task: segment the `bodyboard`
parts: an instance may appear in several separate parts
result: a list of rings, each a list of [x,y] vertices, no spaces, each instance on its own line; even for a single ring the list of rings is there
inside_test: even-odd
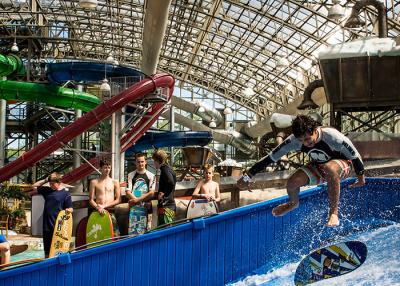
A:
[[[104,214],[102,215],[97,211],[92,212],[88,219],[86,230],[86,243],[91,244],[95,242],[104,240],[109,239],[114,237],[113,227],[111,217],[108,211],[104,210]],[[86,246],[89,248],[103,244],[110,243],[108,242],[105,242]]]
[[[353,271],[359,267],[365,262],[367,255],[367,248],[364,243],[357,241],[348,241],[324,247],[314,251],[302,260],[297,268],[294,279],[295,285],[299,286],[313,283],[319,281],[343,275]]]
[[[187,208],[186,217],[187,219],[199,217],[208,216],[218,213],[218,207],[215,201],[209,201],[205,199],[192,199],[189,203]]]
[[[130,206],[129,216],[129,220],[128,235],[137,235],[144,234],[147,230],[147,209],[142,205],[136,205],[131,207]],[[132,194],[137,198],[148,192],[148,187],[144,179],[139,178],[133,185]]]
[[[73,223],[72,214],[67,214],[65,210],[59,212],[56,220],[54,228],[52,240],[50,248],[49,257],[53,257],[63,252],[69,252],[70,246],[72,239],[72,233]]]
[[[10,255],[12,256],[20,253],[23,252],[28,249],[28,244],[22,244],[20,245],[11,245],[10,248]]]
[[[83,218],[82,218],[78,224],[76,230],[75,248],[81,247],[82,246],[86,244],[86,230],[88,221],[88,217],[87,216]]]

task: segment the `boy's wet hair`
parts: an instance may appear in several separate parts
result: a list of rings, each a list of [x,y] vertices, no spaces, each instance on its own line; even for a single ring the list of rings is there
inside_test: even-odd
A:
[[[307,134],[312,134],[317,128],[317,127],[321,125],[311,117],[306,115],[298,115],[292,122],[292,131],[295,137],[298,138]]]
[[[203,168],[204,171],[211,170],[211,172],[214,172],[214,166],[211,164],[205,164]]]
[[[54,172],[50,174],[47,179],[48,179],[48,182],[60,183],[61,182],[61,178],[62,178],[61,174],[57,173],[58,172]]]
[[[157,161],[161,164],[165,164],[167,163],[168,155],[164,150],[158,150],[156,151],[155,151],[152,157],[154,161],[155,160]]]
[[[100,160],[100,168],[104,166],[111,166],[111,163],[109,161],[105,160]]]

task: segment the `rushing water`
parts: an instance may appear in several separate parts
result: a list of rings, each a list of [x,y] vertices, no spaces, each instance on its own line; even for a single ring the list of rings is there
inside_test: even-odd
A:
[[[353,272],[336,278],[329,279],[312,284],[316,286],[326,285],[355,286],[400,286],[400,224],[396,224],[365,232],[347,236],[346,240],[358,240],[364,242],[368,248],[368,255],[364,264]],[[290,263],[264,274],[252,275],[230,285],[241,286],[265,285],[294,286],[294,275],[297,267],[300,261],[294,263]]]

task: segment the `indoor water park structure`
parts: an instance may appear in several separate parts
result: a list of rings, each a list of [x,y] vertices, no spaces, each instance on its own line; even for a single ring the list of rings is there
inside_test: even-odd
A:
[[[352,240],[363,241],[369,250],[365,263],[352,273],[329,279],[326,285],[395,285],[400,283],[400,263],[394,259],[400,248],[397,242],[400,213],[400,92],[400,2],[391,0],[214,0],[72,0],[0,0],[0,231],[12,246],[26,244],[28,249],[11,257],[11,265],[0,265],[0,285],[294,285],[293,276],[301,260],[314,250],[335,243]],[[365,168],[366,184],[352,188],[359,175],[353,165],[348,178],[341,181],[339,226],[326,227],[329,185],[325,183],[301,189],[299,207],[283,216],[274,216],[271,209],[289,200],[285,190],[289,177],[299,168],[311,162],[307,152],[291,152],[264,168],[252,177],[247,189],[240,188],[241,179],[255,163],[269,154],[292,134],[291,121],[298,115],[308,115],[320,125],[334,127],[350,139],[361,156]],[[88,194],[92,180],[100,177],[103,160],[111,163],[110,177],[117,181],[122,194],[121,202],[110,210],[116,217],[114,224],[128,228],[131,208],[126,192],[129,188],[128,176],[137,166],[135,154],[144,153],[147,158],[147,169],[156,175],[155,189],[159,188],[160,173],[152,156],[157,150],[167,151],[169,165],[176,175],[174,194],[176,205],[176,220],[162,227],[156,227],[159,206],[154,199],[146,216],[146,231],[137,235],[121,233],[96,244],[78,243],[82,229],[86,239],[86,222],[94,210]],[[46,179],[54,171],[63,175],[61,181],[71,195],[74,212],[70,250],[45,260],[41,241],[44,199],[40,196],[27,196],[35,182]],[[196,198],[196,185],[205,175],[204,166],[214,165],[212,180],[218,184],[221,195],[216,212],[186,220],[187,209]]]

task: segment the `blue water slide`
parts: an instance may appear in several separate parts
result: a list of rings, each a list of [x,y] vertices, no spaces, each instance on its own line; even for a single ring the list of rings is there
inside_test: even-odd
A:
[[[165,132],[161,132],[147,132],[136,144],[129,148],[126,152],[126,156],[131,156],[135,153],[155,148],[168,147],[174,147],[197,146],[204,146],[208,144],[212,141],[213,137],[211,132],[207,131],[187,131]]]
[[[57,84],[61,84],[67,81],[72,80],[76,82],[97,82],[103,80],[106,74],[106,78],[115,77],[138,77],[137,82],[146,75],[141,72],[132,68],[131,68],[109,64],[93,62],[62,62],[60,63],[51,63],[47,65],[47,74],[49,81]]]

